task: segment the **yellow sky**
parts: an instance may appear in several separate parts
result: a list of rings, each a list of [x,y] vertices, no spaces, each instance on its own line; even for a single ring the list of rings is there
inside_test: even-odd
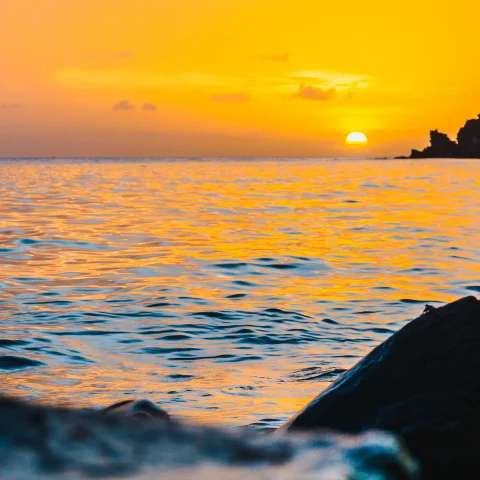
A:
[[[410,147],[425,147],[430,129],[438,128],[453,136],[465,120],[480,114],[480,66],[477,34],[480,3],[472,0],[406,0],[394,3],[377,0],[330,2],[315,0],[65,0],[0,0],[0,156],[255,156],[392,155],[409,153]],[[364,151],[349,151],[343,143],[347,133],[359,130],[367,135],[371,144]]]

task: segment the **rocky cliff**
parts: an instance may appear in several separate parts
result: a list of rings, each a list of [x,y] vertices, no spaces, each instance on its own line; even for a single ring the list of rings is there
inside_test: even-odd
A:
[[[468,120],[458,133],[456,142],[451,140],[447,135],[436,130],[430,132],[430,145],[421,151],[413,149],[409,158],[480,158],[480,114],[477,119]]]

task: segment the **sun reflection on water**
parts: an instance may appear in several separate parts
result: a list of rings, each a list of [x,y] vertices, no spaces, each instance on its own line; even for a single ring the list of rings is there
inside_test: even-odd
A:
[[[46,402],[90,406],[105,405],[129,396],[148,397],[175,414],[200,421],[279,424],[369,350],[422,311],[424,302],[443,302],[479,291],[480,196],[480,172],[475,161],[342,161],[301,159],[252,161],[0,162],[0,252],[2,263],[0,274],[0,355],[37,360],[44,364],[31,368],[3,367],[3,393],[39,398]]]

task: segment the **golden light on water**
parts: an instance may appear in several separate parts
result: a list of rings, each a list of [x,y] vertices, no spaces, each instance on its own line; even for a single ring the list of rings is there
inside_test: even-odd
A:
[[[358,132],[351,132],[347,137],[345,141],[347,147],[352,148],[361,148],[365,147],[368,143],[368,140],[364,133]]]
[[[44,362],[42,367],[10,371],[2,377],[4,394],[35,397],[47,403],[96,407],[129,398],[150,398],[176,417],[207,423],[243,424],[267,418],[286,419],[327,386],[332,377],[321,377],[322,369],[348,368],[407,320],[420,314],[426,300],[449,301],[465,293],[461,285],[478,285],[478,253],[471,247],[479,242],[477,196],[480,180],[477,166],[471,161],[416,162],[363,160],[334,162],[311,159],[294,161],[220,161],[40,163],[5,163],[1,166],[0,213],[5,225],[0,231],[2,249],[0,338],[26,342],[12,347],[8,354]],[[271,308],[305,315],[297,318]]]

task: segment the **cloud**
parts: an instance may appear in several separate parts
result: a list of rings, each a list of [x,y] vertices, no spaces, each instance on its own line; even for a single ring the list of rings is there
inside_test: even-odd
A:
[[[132,110],[136,107],[129,102],[129,100],[122,100],[113,106],[114,111],[115,110],[125,110],[127,111]]]
[[[348,82],[338,83],[334,85],[335,88],[340,89],[352,90],[356,89],[369,87],[371,85],[371,81],[368,79],[363,79],[365,80],[361,80],[350,82]]]
[[[118,51],[120,52],[116,52],[114,55],[115,58],[129,58],[134,56],[134,53],[130,51]]]
[[[317,77],[299,76],[290,76],[291,79],[296,83],[304,84],[307,83],[313,83],[319,85],[328,86],[332,83],[330,81],[324,78]]]
[[[24,105],[19,103],[0,103],[0,109],[19,109],[24,107]]]
[[[269,54],[257,55],[257,59],[265,61],[280,62],[285,62],[291,59],[292,55],[287,53],[282,53],[284,54]]]
[[[161,88],[168,89],[172,91],[181,92],[202,86],[219,88],[225,85],[230,85],[239,80],[235,77],[220,77],[194,72],[187,72],[180,74],[174,74],[166,75],[162,73],[141,69],[129,68],[125,68],[126,62],[121,62],[124,66],[121,68],[112,68],[85,70],[77,69],[61,70],[56,73],[55,78],[56,82],[66,87],[78,89],[92,89],[103,88],[114,89],[123,91],[130,90],[156,90]]]
[[[318,88],[311,86],[300,85],[298,92],[294,96],[294,98],[317,101],[323,101],[330,100],[336,98],[337,94],[336,89],[332,87],[333,88],[326,89]]]
[[[144,103],[141,108],[145,111],[155,111],[157,110],[157,106],[151,103]]]
[[[222,93],[224,94],[219,94],[211,96],[210,100],[214,102],[231,103],[246,103],[250,101],[250,95],[243,93]]]
[[[304,85],[320,85],[342,89],[349,88],[365,88],[370,86],[372,82],[372,78],[364,75],[354,74],[342,72],[317,70],[305,70],[291,73],[290,78],[294,81]]]

